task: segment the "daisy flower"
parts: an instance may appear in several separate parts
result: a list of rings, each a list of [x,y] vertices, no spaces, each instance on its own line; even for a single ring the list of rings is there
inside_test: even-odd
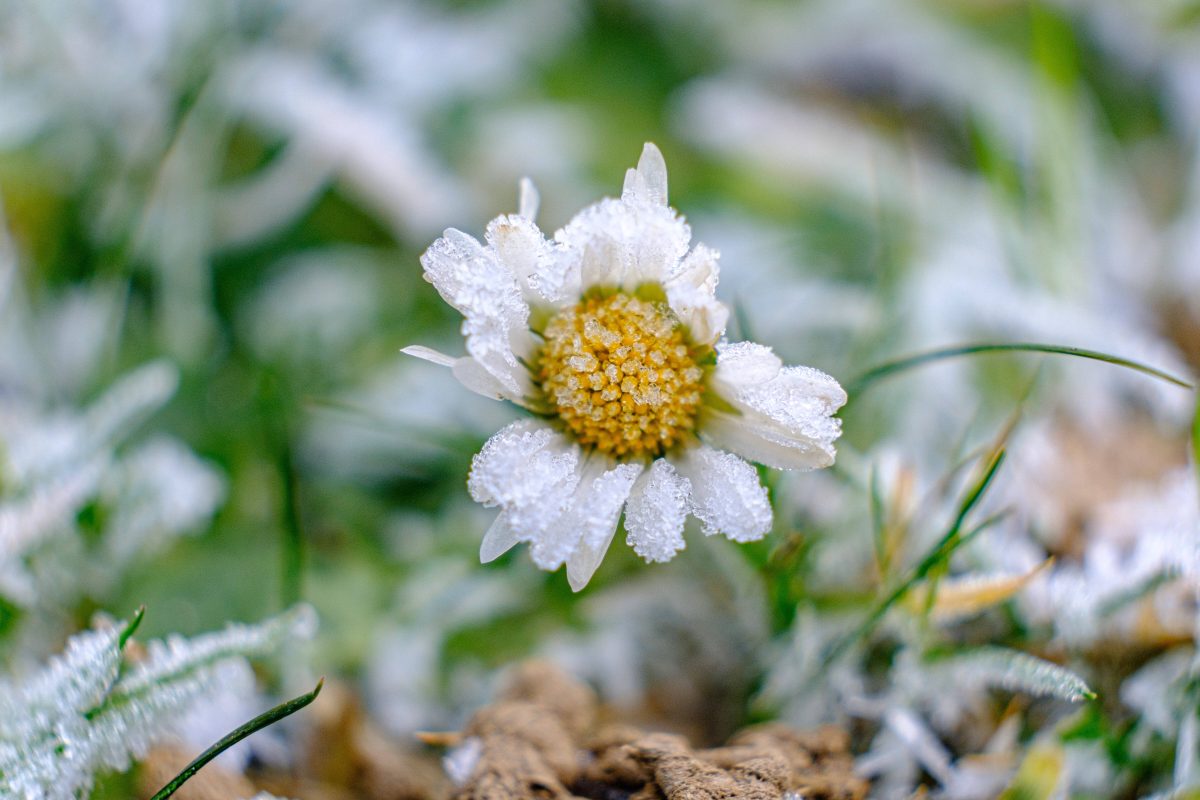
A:
[[[620,199],[607,198],[583,210],[548,242],[534,222],[539,198],[531,182],[522,180],[518,214],[498,217],[487,226],[484,242],[451,228],[421,256],[425,277],[462,316],[467,355],[458,359],[418,345],[403,352],[449,367],[467,389],[522,406],[533,415],[496,432],[473,461],[467,486],[474,500],[501,511],[482,541],[481,560],[488,563],[520,542],[527,542],[536,565],[550,572],[565,564],[570,586],[577,591],[588,583],[610,545],[623,513],[628,545],[649,562],[666,562],[685,547],[683,532],[687,515],[696,516],[707,535],[720,533],[739,543],[760,539],[770,530],[773,510],[755,469],[745,458],[775,468],[808,470],[832,465],[841,422],[832,416],[847,396],[835,379],[809,367],[785,367],[768,346],[722,339],[729,310],[715,298],[719,254],[701,244],[690,248],[690,226],[667,205],[667,173],[661,151],[647,143],[636,169],[628,170]]]

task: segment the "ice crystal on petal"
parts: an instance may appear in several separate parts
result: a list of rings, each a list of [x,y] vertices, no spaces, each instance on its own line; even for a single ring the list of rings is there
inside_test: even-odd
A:
[[[841,434],[841,421],[832,416],[846,401],[846,394],[836,380],[821,371],[807,367],[784,367],[769,348],[751,343],[718,346],[718,362],[714,383],[721,395],[741,413],[735,416],[721,412],[713,413],[708,432],[714,442],[768,466],[808,469],[830,466],[836,455],[833,443]]]
[[[595,550],[605,545],[605,540],[611,538],[622,508],[643,468],[640,463],[620,464],[606,471],[594,480],[578,506],[577,514],[582,530],[581,545]]]
[[[720,533],[737,542],[755,541],[768,533],[772,523],[772,512],[766,490],[761,484],[754,468],[738,456],[699,445],[688,452],[681,458],[680,471],[689,479],[692,489],[692,512],[702,523],[706,536]]]
[[[657,459],[633,487],[626,509],[625,525],[627,532],[627,542],[637,554],[649,562],[667,562],[685,547],[683,533],[691,495],[690,482],[665,459]]]
[[[483,505],[501,507],[513,529],[519,531],[523,539],[527,540],[551,523],[568,504],[579,478],[577,470],[578,451],[560,435],[548,428],[529,421],[519,421],[508,426],[493,436],[473,459],[468,485],[472,497]]]
[[[694,342],[715,343],[724,332],[729,314],[728,307],[717,300],[715,294],[719,273],[718,261],[719,255],[716,251],[698,243],[695,248],[684,258],[677,273],[665,286],[671,307],[688,330]]]
[[[519,378],[521,368],[513,351],[514,342],[524,336],[529,310],[521,294],[517,279],[499,260],[494,252],[485,248],[471,236],[450,228],[421,257],[426,279],[432,283],[444,300],[464,315],[462,330],[467,340],[467,351],[511,392],[522,392],[525,388]]]
[[[752,342],[723,342],[717,346],[718,360],[716,379],[732,388],[761,385],[776,377],[783,366],[782,361],[775,355],[770,347]]]
[[[530,554],[535,563],[542,569],[556,570],[581,549],[585,535],[604,524],[608,514],[608,501],[612,498],[610,470],[604,459],[594,458],[583,463],[573,492],[565,500],[558,515],[540,528],[531,540]],[[627,488],[621,498],[622,503],[629,492]],[[616,514],[621,510],[618,503]],[[601,534],[593,533],[595,539]]]
[[[527,301],[533,302],[556,303],[564,299],[566,283],[570,262],[560,257],[556,251],[545,239],[541,231],[530,219],[520,215],[507,215],[496,218],[488,224],[485,235],[488,245],[492,248],[501,264],[517,279]]]
[[[577,591],[583,588],[597,569],[613,538],[621,512],[635,482],[643,470],[642,464],[618,464],[597,477],[586,488],[581,485],[571,512],[571,526],[577,528],[579,537],[578,544],[567,560],[568,579],[573,589]]]
[[[666,284],[679,273],[681,261],[687,252],[691,234],[690,228],[670,207],[644,202],[630,202],[608,198],[583,210],[555,235],[557,241],[584,261],[581,289],[585,290],[596,285],[612,285],[631,290],[646,282]]]

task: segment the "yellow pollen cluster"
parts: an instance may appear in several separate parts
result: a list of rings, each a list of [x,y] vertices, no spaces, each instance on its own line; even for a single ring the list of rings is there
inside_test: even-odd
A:
[[[662,454],[693,429],[701,401],[703,372],[687,345],[680,325],[663,303],[656,303],[619,293],[604,297],[592,296],[553,317],[544,331],[545,341],[537,366],[537,376],[544,394],[570,432],[582,444],[614,457],[652,457]]]

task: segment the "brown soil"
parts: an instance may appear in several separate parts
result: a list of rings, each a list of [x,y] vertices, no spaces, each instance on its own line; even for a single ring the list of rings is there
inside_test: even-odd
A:
[[[750,800],[782,800],[787,793],[814,800],[855,800],[865,797],[869,785],[853,774],[847,733],[832,727],[804,733],[780,724],[756,725],[736,733],[723,748],[695,749],[681,736],[646,732],[631,726],[616,724],[597,725],[597,702],[591,691],[549,665],[534,662],[519,667],[497,701],[476,713],[462,733],[460,748],[478,755],[465,781],[451,796],[456,800],[525,800],[536,797],[551,800],[701,800],[735,798]]]

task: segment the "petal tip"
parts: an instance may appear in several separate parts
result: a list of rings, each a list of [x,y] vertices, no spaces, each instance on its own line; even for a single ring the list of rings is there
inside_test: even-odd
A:
[[[540,203],[540,195],[533,181],[527,177],[522,177],[519,182],[518,214],[532,221],[536,218]]]

